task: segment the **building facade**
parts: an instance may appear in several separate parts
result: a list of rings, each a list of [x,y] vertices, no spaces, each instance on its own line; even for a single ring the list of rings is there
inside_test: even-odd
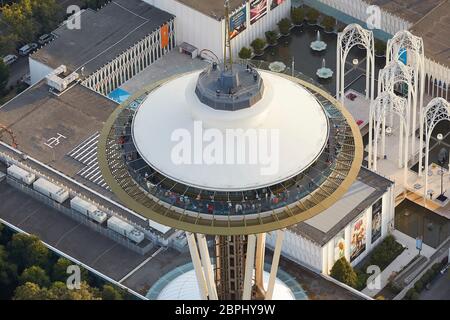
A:
[[[206,2],[216,3],[215,7],[210,4],[204,6],[200,3],[207,1],[200,1],[194,6],[191,1],[183,0],[143,0],[154,6],[175,15],[175,33],[177,34],[176,41],[177,45],[186,42],[198,48],[199,51],[206,50],[210,50],[221,59],[223,58],[225,21],[223,14],[224,8],[224,0],[209,0]],[[291,0],[241,0],[242,3],[234,6],[230,14],[230,28],[232,31],[232,40],[233,56],[237,56],[239,50],[243,47],[249,47],[252,41],[258,38],[265,38],[265,32],[271,30],[276,30],[278,22],[284,18],[289,17],[291,8]],[[211,11],[210,7],[218,8],[216,11]]]

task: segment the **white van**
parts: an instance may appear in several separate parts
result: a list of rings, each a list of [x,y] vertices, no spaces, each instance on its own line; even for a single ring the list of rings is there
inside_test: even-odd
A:
[[[15,55],[10,54],[10,55],[5,56],[3,59],[4,64],[6,65],[10,65],[14,63],[14,62],[18,60],[18,57]]]

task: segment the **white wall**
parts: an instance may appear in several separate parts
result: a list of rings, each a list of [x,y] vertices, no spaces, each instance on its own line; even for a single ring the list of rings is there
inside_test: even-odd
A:
[[[197,47],[199,51],[203,49],[207,49],[211,50],[218,55],[222,53],[222,23],[175,0],[142,0],[160,9],[168,12],[176,16],[175,21],[175,36],[177,45],[186,42]]]
[[[320,273],[323,267],[322,266],[323,257],[322,256],[322,249],[319,245],[288,230],[286,230],[282,248],[282,255],[294,261],[307,266],[315,270]],[[274,248],[275,244],[276,236],[276,232],[267,233],[266,238],[266,243],[269,248]]]
[[[223,58],[223,50],[224,36],[225,20],[219,21],[189,7],[175,0],[142,0],[152,5],[168,12],[176,16],[175,23],[175,33],[177,45],[186,42],[197,47],[199,51],[203,49],[208,49],[212,51],[221,59]],[[282,18],[290,16],[291,0],[286,0],[273,10],[270,10],[270,2],[267,14],[252,25],[250,23],[250,7],[247,1],[247,29],[232,40],[233,54],[236,57],[240,49],[244,46],[249,47],[251,42],[258,37],[265,38],[265,31],[277,29],[277,24]]]
[[[272,30],[278,30],[277,23],[284,18],[290,17],[291,4],[291,0],[285,0],[282,4],[270,11],[270,0],[268,3],[269,8],[267,14],[261,18],[252,25],[250,23],[250,6],[247,2],[247,29],[233,39],[232,38],[233,55],[236,56],[242,47],[250,47],[251,42],[257,38],[265,39],[265,32]],[[222,27],[223,29],[225,26],[225,22],[223,22]],[[222,36],[224,33],[222,30]]]
[[[29,57],[29,66],[31,81],[31,85],[33,85],[45,78],[47,75],[54,71],[54,69],[49,67],[46,65],[40,62]]]
[[[334,236],[328,243],[321,247],[317,244],[287,229],[285,233],[285,238],[283,242],[282,255],[299,264],[305,265],[319,273],[328,274],[335,262],[334,255]],[[364,212],[366,224],[366,248],[364,252],[350,263],[354,266],[360,262],[365,256],[389,234],[393,226],[393,222],[395,210],[394,197],[394,191],[392,186],[383,196],[381,237],[372,244],[372,204]],[[353,220],[347,226],[339,231],[344,231],[345,243],[345,257],[350,262],[350,256],[351,228]],[[273,248],[275,244],[276,233],[267,233],[266,240],[268,247]]]

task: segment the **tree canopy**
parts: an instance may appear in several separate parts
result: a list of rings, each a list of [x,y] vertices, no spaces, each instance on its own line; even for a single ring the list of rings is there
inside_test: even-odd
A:
[[[12,238],[8,245],[8,249],[10,256],[10,260],[14,262],[18,266],[19,272],[26,268],[34,265],[39,266],[45,269],[48,266],[50,255],[48,248],[40,241],[38,237],[32,235],[30,236],[23,234],[15,234]]]
[[[347,258],[343,257],[336,261],[331,270],[330,275],[337,280],[352,287],[355,287],[357,283],[357,275],[350,264],[346,259]]]

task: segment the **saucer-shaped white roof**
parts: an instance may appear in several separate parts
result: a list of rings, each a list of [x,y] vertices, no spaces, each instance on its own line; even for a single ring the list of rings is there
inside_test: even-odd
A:
[[[156,300],[201,300],[201,297],[197,279],[194,270],[184,273],[173,280],[165,287],[161,291]],[[292,291],[284,282],[279,279],[276,279],[273,296],[273,300],[295,300],[295,297]],[[263,278],[264,286],[267,287],[269,280],[269,273],[264,271]]]
[[[222,191],[238,191],[266,187],[286,180],[304,171],[315,161],[324,149],[328,136],[328,120],[322,107],[308,91],[298,84],[276,74],[260,71],[265,87],[263,98],[251,108],[235,111],[225,111],[215,110],[201,103],[195,93],[195,88],[199,72],[191,73],[170,81],[150,93],[135,114],[132,130],[135,146],[144,160],[157,171],[173,180],[183,184],[203,189]],[[243,129],[232,132],[245,139],[251,130],[257,136],[258,146],[254,149],[256,143],[246,143],[245,161],[239,162],[236,155],[238,151],[234,148],[236,158],[232,160],[225,157],[231,153],[226,146],[230,129]],[[207,146],[214,142],[220,142],[219,135],[223,142],[223,155],[207,152]],[[189,143],[191,152],[180,164],[179,154],[180,146]],[[209,155],[214,155],[215,162],[210,163],[211,158],[204,157],[203,151]],[[214,136],[214,140],[203,140],[209,132]],[[249,156],[251,150],[257,150],[252,161]]]

